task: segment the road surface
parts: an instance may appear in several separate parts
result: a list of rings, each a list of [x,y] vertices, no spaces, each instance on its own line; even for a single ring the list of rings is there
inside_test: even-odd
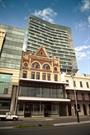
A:
[[[69,125],[56,127],[52,126],[48,126],[44,127],[44,126],[39,127],[35,127],[21,128],[10,128],[12,129],[7,128],[7,129],[3,127],[3,129],[0,129],[0,135],[90,135],[90,123],[86,123],[88,124],[83,124]]]

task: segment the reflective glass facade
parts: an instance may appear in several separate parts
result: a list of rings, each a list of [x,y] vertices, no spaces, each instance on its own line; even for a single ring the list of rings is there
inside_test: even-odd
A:
[[[12,75],[8,74],[0,74],[0,94],[8,94],[8,91],[11,85],[11,79]]]
[[[20,90],[19,96],[35,97],[39,97],[52,98],[64,98],[63,89],[62,89],[58,87],[59,88],[55,87],[56,88],[50,87],[52,88],[48,87],[49,88],[41,87],[22,87],[21,85]]]
[[[9,68],[18,69],[20,68],[20,64],[21,56],[23,45],[24,34],[24,30],[19,28],[14,27],[0,24],[0,29],[1,29],[5,30],[5,36],[6,34],[5,39],[3,46],[0,60],[0,68]]]

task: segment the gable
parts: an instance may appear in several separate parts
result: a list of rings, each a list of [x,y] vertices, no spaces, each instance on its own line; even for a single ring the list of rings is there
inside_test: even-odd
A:
[[[37,56],[48,57],[48,55],[45,49],[46,48],[41,47],[41,49],[40,47],[36,53]]]

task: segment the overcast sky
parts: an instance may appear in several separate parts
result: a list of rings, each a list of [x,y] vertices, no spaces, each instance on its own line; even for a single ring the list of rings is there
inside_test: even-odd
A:
[[[37,16],[52,23],[60,24],[61,25],[65,25],[71,27],[72,32],[73,44],[76,50],[78,66],[80,72],[83,73],[90,74],[90,0],[0,0],[0,23],[2,24],[6,24],[14,26],[23,28],[26,27],[26,21],[28,16],[32,14]]]

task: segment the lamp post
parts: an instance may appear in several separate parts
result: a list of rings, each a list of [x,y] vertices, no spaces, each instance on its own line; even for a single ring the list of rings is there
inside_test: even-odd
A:
[[[77,118],[77,122],[80,122],[79,116],[79,112],[77,100],[76,89],[75,91],[74,80],[75,72],[72,72],[71,76],[73,81],[74,94],[75,102],[75,109]]]

